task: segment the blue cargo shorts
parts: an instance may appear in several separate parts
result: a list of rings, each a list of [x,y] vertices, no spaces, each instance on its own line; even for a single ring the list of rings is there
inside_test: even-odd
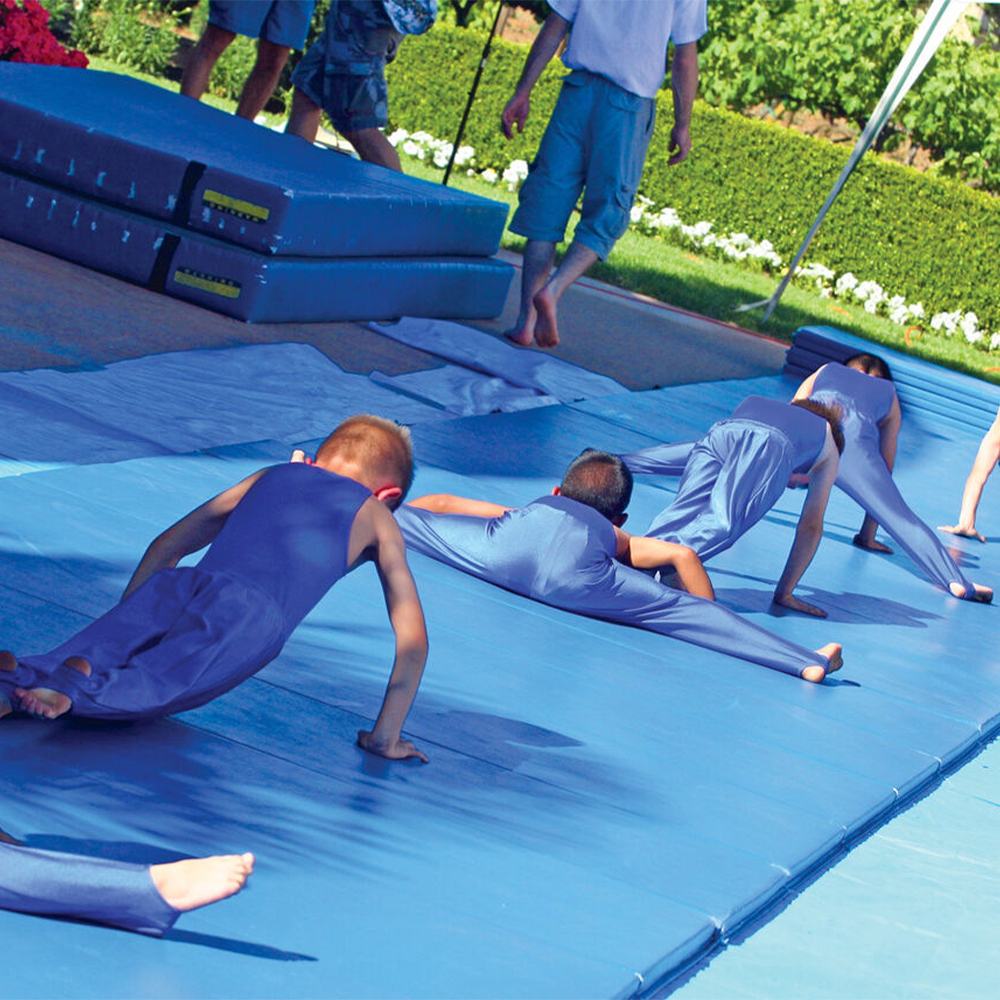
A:
[[[631,93],[601,75],[576,69],[564,79],[562,89],[538,151],[519,193],[519,204],[510,224],[511,231],[534,240],[561,243],[574,206],[584,191],[581,216],[574,238],[604,259],[627,228],[655,121],[655,100]]]
[[[324,110],[337,130],[343,132],[385,127],[388,122],[388,95],[384,66],[393,59],[403,35],[394,28],[381,3],[364,0],[332,0],[322,35],[303,57],[292,76],[293,85]]]
[[[209,23],[226,30],[252,38],[262,38],[275,44],[301,50],[306,40],[315,4],[315,0],[236,0],[209,0]]]

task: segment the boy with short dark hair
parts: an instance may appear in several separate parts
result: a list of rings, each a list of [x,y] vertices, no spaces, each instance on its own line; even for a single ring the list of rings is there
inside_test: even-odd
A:
[[[631,535],[621,529],[631,491],[631,477],[619,457],[588,449],[571,465],[562,483],[549,495],[518,509],[441,493],[420,497],[397,510],[397,521],[410,548],[491,583],[558,608],[643,628],[755,662],[816,683],[842,665],[841,646],[833,642],[814,652],[780,638],[714,602],[711,584],[695,552],[684,546],[654,538]],[[671,568],[687,593],[679,592],[637,570]]]
[[[396,658],[380,713],[372,731],[358,734],[360,747],[388,758],[426,757],[399,734],[420,682],[427,651],[426,629],[416,588],[406,563],[404,542],[391,512],[401,502],[412,478],[413,460],[408,430],[392,422],[368,414],[345,420],[320,447],[315,463],[288,463],[261,470],[197,508],[155,539],[141,560],[119,605],[50,653],[18,659],[8,652],[0,653],[0,717],[13,707],[49,720],[66,713],[101,719],[151,719],[200,706],[249,678],[277,655],[300,621],[343,575],[370,558],[378,569],[396,642]],[[179,559],[210,545],[196,567],[175,568]]]

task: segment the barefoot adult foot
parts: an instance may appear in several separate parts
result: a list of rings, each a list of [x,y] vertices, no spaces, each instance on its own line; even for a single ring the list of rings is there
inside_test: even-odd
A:
[[[955,525],[949,526],[943,525],[938,527],[938,530],[946,532],[951,534],[978,540],[982,543],[986,543],[986,538],[973,527],[966,528],[959,525]]]
[[[537,293],[532,301],[537,313],[534,332],[534,337],[539,346],[545,348],[557,347],[560,342],[557,323],[557,300],[548,284]]]
[[[36,688],[28,690],[20,688],[16,688],[14,693],[18,700],[18,706],[23,712],[47,719],[56,719],[70,710],[72,706],[72,700],[63,693],[48,688]]]
[[[17,670],[18,664],[17,660],[14,654],[6,649],[0,652],[0,671],[12,672]]]
[[[189,859],[173,863],[151,866],[150,873],[154,884],[166,902],[177,910],[184,912],[213,903],[233,895],[242,889],[254,867],[254,856],[251,852],[240,855],[215,856],[201,859]]]
[[[531,322],[519,323],[513,327],[504,332],[503,336],[509,341],[517,346],[528,347],[532,345],[535,340],[534,327],[534,319],[532,318]]]

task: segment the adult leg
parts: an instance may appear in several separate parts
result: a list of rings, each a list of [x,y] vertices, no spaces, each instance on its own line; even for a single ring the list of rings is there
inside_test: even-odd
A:
[[[0,842],[0,908],[41,915],[68,917],[93,921],[159,937],[172,927],[180,913],[224,899],[240,890],[253,868],[253,854],[235,855],[188,860],[151,867],[103,859],[38,850]]]
[[[939,526],[939,530],[966,537],[975,538],[982,542],[987,540],[976,528],[976,515],[982,492],[987,480],[1000,461],[1000,412],[982,440],[964,489],[959,520],[956,525]]]
[[[580,241],[574,240],[553,275],[535,295],[532,302],[536,312],[535,331],[535,339],[540,347],[556,347],[559,343],[557,312],[558,303],[565,291],[583,275],[600,258],[596,252]]]
[[[340,129],[341,134],[350,142],[362,160],[373,163],[398,171],[402,170],[399,154],[379,128],[367,128],[358,130]]]
[[[880,454],[864,447],[861,443],[853,443],[842,455],[836,484],[856,501],[896,542],[930,580],[943,589],[954,593],[953,587],[960,592],[954,595],[974,599],[977,595],[975,585],[968,580],[936,535],[913,511],[906,503]]]
[[[181,81],[180,93],[191,98],[200,99],[207,87],[210,76],[216,62],[236,36],[234,32],[209,23],[188,59]]]
[[[287,46],[282,45],[260,38],[257,45],[257,56],[253,67],[244,84],[236,112],[237,116],[252,120],[261,112],[275,90],[291,49]]]
[[[314,143],[319,128],[322,110],[319,105],[300,89],[296,87],[293,93],[292,107],[285,130],[286,134],[295,135],[310,143]]]
[[[533,301],[550,277],[556,246],[563,238],[569,218],[583,188],[589,151],[589,126],[594,100],[593,81],[590,74],[577,71],[565,80],[535,159],[519,193],[517,209],[511,221],[511,230],[528,238],[522,275],[519,315],[515,325],[504,334],[513,342],[521,346],[528,346],[536,340],[537,311]]]

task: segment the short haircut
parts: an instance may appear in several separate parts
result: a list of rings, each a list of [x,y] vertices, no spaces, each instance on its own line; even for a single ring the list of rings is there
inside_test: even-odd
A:
[[[889,366],[881,357],[868,353],[862,352],[853,355],[845,360],[843,364],[848,367],[862,372],[868,375],[873,375],[880,378],[892,381],[892,376]]]
[[[610,520],[624,513],[630,500],[633,486],[633,477],[625,463],[616,455],[588,448],[583,451],[569,466],[560,485],[561,494],[593,508]]]
[[[792,404],[808,410],[823,418],[828,422],[838,453],[842,454],[844,447],[844,438],[841,421],[842,411],[839,406],[823,403],[813,399],[794,400]]]
[[[317,462],[334,455],[342,459],[353,462],[378,476],[383,476],[401,488],[404,498],[411,485],[414,472],[413,448],[409,429],[391,420],[370,414],[359,414],[349,418],[339,425],[317,450]]]

